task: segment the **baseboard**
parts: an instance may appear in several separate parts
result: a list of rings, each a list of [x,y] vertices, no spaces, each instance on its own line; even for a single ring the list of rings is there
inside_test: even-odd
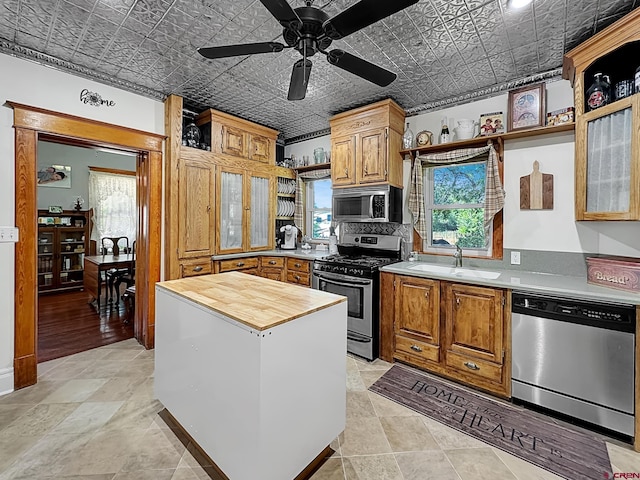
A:
[[[0,369],[0,396],[10,393],[14,391],[14,372],[13,368],[6,368],[4,369]]]

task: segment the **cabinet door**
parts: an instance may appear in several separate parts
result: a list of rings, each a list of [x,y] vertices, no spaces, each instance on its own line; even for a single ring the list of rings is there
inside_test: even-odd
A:
[[[634,137],[640,127],[640,119],[638,115],[640,98],[635,95],[583,115],[578,120],[576,138],[576,220],[640,220],[640,194],[637,186],[640,179],[640,152]]]
[[[355,137],[353,136],[339,138],[332,140],[331,166],[332,182],[332,186],[340,186],[351,185],[355,183],[356,176],[355,151]]]
[[[250,134],[249,149],[249,159],[265,163],[271,163],[271,141],[267,138],[262,136]]]
[[[361,133],[357,136],[358,140],[358,144],[356,160],[357,172],[357,183],[362,183],[383,182],[387,180],[387,128],[381,128]]]
[[[219,167],[217,187],[218,197],[216,204],[217,213],[216,244],[217,253],[238,253],[244,251],[243,247],[244,229],[244,171],[237,169],[233,169],[229,167]]]
[[[249,237],[248,242],[249,250],[263,250],[273,245],[274,229],[274,181],[273,176],[258,174],[247,174],[248,182],[247,191],[251,198],[245,203],[249,206],[246,212],[248,224],[247,230]]]
[[[503,307],[504,295],[504,290],[476,286],[445,283],[445,302],[446,306],[445,327],[446,365],[454,368],[467,369],[471,372],[482,370],[483,365],[473,360],[489,362],[501,365],[503,360],[503,339],[504,317]],[[496,372],[487,372],[487,376],[492,377]],[[481,376],[484,372],[478,372]]]
[[[438,281],[414,277],[402,276],[396,276],[395,295],[395,320],[394,325],[396,352],[400,352],[437,363],[440,359],[440,289]]]
[[[210,163],[203,161],[180,159],[178,166],[179,171],[178,178],[179,231],[178,240],[178,252],[179,258],[189,258],[207,256],[214,254],[214,211],[213,207],[215,196],[215,167]]]
[[[235,156],[247,157],[247,153],[246,144],[247,136],[246,132],[237,128],[228,126],[223,124],[221,127],[222,142],[221,149],[222,153]]]

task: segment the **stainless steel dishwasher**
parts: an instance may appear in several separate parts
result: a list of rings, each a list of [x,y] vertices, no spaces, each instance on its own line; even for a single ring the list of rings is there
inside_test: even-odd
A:
[[[594,424],[630,437],[634,435],[634,389],[635,307],[631,305],[609,304],[525,293],[514,292],[512,298],[512,397],[536,405]]]

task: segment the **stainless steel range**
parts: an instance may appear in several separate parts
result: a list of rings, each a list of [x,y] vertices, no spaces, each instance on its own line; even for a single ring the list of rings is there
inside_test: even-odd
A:
[[[347,351],[372,361],[379,356],[379,267],[400,261],[401,255],[401,237],[385,235],[361,234],[345,234],[342,239],[342,245],[352,245],[348,255],[343,253],[315,260],[313,269],[312,288],[346,296],[348,301]]]

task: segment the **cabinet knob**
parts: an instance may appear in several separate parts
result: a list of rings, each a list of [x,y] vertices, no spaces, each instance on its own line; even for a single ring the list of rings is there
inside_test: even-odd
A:
[[[275,265],[276,263],[276,261],[272,260],[271,259],[268,263],[271,265]]]
[[[346,167],[345,172],[345,176],[349,177],[348,176],[348,170]]]
[[[460,306],[460,298],[458,298],[460,297],[456,298],[456,302],[457,306]]]
[[[203,270],[203,267],[201,266],[197,266],[193,268],[194,273],[195,272],[199,272]]]
[[[238,262],[237,261],[236,266],[240,267],[245,265],[245,263],[243,262]]]
[[[301,277],[297,275],[296,274],[295,278],[298,282],[299,281]]]
[[[368,175],[368,169],[366,164],[364,167],[364,171],[365,175]]]
[[[411,349],[417,352],[422,352],[422,348],[416,345],[411,345]]]
[[[296,268],[300,268],[302,265],[300,263],[296,263],[294,264]]]
[[[465,366],[470,369],[473,370],[479,370],[480,368],[475,363],[471,362],[465,362],[464,365]]]

